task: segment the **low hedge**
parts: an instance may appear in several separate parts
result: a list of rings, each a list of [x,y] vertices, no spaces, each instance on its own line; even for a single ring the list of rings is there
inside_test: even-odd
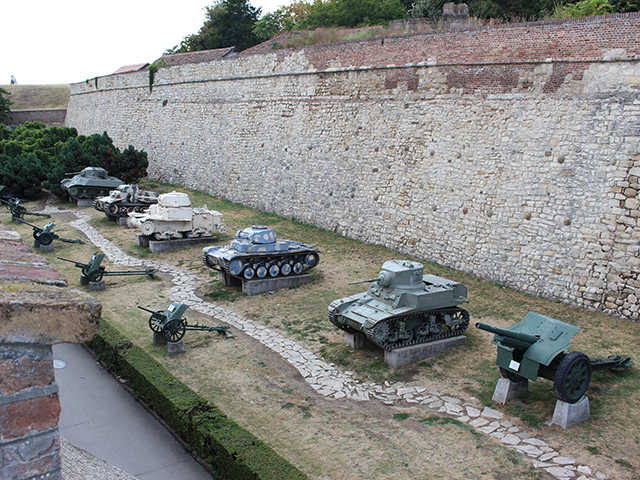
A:
[[[228,479],[261,480],[304,479],[308,477],[249,432],[239,426],[214,405],[197,394],[177,379],[142,349],[134,345],[103,318],[98,336],[88,344],[98,359],[118,375],[126,379],[131,389],[171,427],[183,440],[221,476]]]

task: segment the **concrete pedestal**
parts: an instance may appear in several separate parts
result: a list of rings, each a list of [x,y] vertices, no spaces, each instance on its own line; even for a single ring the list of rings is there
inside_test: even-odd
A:
[[[149,237],[140,233],[139,233],[137,234],[136,235],[136,244],[141,247],[149,247]]]
[[[81,199],[77,200],[77,206],[80,207],[92,207],[94,202],[94,200],[92,199]]]
[[[344,343],[351,348],[356,349],[374,346],[376,345],[369,341],[364,333],[356,331],[352,333],[346,332],[344,334]]]
[[[81,275],[80,278],[80,284],[84,286],[89,284],[89,278],[84,275]]]
[[[558,425],[565,429],[590,418],[590,410],[588,397],[583,396],[579,401],[573,404],[570,404],[560,400],[557,400],[554,412],[553,417],[550,423]]]
[[[238,286],[238,287],[242,286],[242,282],[243,281],[238,278],[232,276],[223,271],[219,271],[219,280],[226,286]]]
[[[217,237],[213,236],[207,237],[186,238],[174,240],[165,240],[161,241],[157,240],[153,240],[148,236],[148,245],[152,253],[154,253],[199,245],[206,245],[214,243],[217,241]]]
[[[167,356],[172,356],[184,353],[186,352],[182,339],[177,342],[167,342]]]
[[[97,282],[89,282],[89,291],[98,291],[103,290],[107,287],[104,280],[101,280]]]
[[[54,246],[53,244],[45,245],[41,245],[40,243],[39,247],[39,251],[42,253],[54,251]]]
[[[395,349],[391,351],[384,350],[385,362],[391,367],[395,369],[418,362],[422,360],[456,348],[465,344],[467,340],[466,336],[462,335],[431,342],[404,347]]]
[[[126,217],[117,217],[117,222],[119,226],[125,226],[127,225],[128,217],[124,216]]]
[[[153,344],[156,345],[164,345],[168,343],[165,337],[162,333],[163,332],[153,332]]]
[[[519,382],[514,382],[503,377],[498,380],[492,399],[493,402],[504,406],[509,400],[527,395],[529,394],[528,385],[528,380],[526,379]]]
[[[288,276],[272,278],[268,278],[253,280],[242,280],[242,286],[243,292],[250,296],[284,288],[292,287],[310,283],[312,279],[311,274],[303,274],[305,275]]]

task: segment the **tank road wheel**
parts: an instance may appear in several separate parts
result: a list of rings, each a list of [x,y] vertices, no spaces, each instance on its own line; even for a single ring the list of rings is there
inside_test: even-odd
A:
[[[280,267],[280,271],[283,276],[288,276],[291,272],[292,269],[290,264],[286,263],[285,263]]]
[[[319,262],[319,258],[318,254],[314,253],[311,253],[306,255],[305,260],[306,265],[310,268],[312,268],[316,266]]]
[[[559,399],[568,403],[573,404],[580,400],[586,391],[589,385],[591,377],[591,361],[586,355],[580,352],[570,352],[561,361],[556,371],[554,378],[554,391]]]
[[[150,221],[146,221],[141,224],[140,229],[142,233],[146,236],[149,236],[153,234],[155,229],[154,224]]]
[[[114,204],[110,204],[107,208],[108,212],[113,215],[117,215],[118,211],[118,206]]]
[[[162,330],[163,335],[168,342],[174,343],[180,341],[183,337],[185,333],[186,329],[186,321],[183,319],[175,319],[168,322]]]
[[[268,272],[267,268],[266,267],[262,265],[258,266],[256,264],[255,272],[257,277],[261,279],[266,277]]]
[[[149,321],[149,325],[150,329],[154,332],[159,333],[163,330],[162,326],[158,323],[160,322],[152,316],[150,316]],[[159,313],[159,314],[163,313],[162,311],[158,311],[155,313]]]
[[[35,239],[40,243],[40,245],[46,246],[51,244],[53,241],[53,235],[49,232],[43,232],[41,233],[36,235],[34,234]]]
[[[247,266],[247,267],[244,271],[243,275],[245,279],[249,280],[253,278],[255,274],[255,271],[251,266]]]
[[[226,233],[227,229],[227,225],[223,223],[222,223],[217,226],[217,231],[221,233],[222,234]]]
[[[242,272],[244,265],[242,261],[237,259],[230,261],[228,268],[229,273],[234,276],[239,276]]]
[[[500,368],[500,372],[502,376],[503,377],[511,381],[511,382],[518,383],[524,380],[525,380],[525,378],[510,371],[501,367]]]
[[[269,275],[272,277],[277,277],[280,272],[280,267],[279,269],[278,265],[274,264],[269,267]]]
[[[299,262],[295,262],[293,266],[293,271],[295,275],[298,275],[302,273],[303,269],[303,265],[302,263],[298,261]]]

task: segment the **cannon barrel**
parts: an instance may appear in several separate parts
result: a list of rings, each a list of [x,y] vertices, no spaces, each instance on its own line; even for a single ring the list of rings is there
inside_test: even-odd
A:
[[[151,310],[144,307],[138,306],[136,307],[140,309],[148,312],[155,315],[156,314],[158,313],[156,312]]]
[[[523,343],[522,347],[527,348],[537,342],[540,338],[537,336],[529,334],[500,328],[478,322],[474,325],[478,328],[504,337],[513,341],[521,342]],[[513,346],[519,346],[518,344]]]
[[[72,260],[61,257],[57,257],[58,259],[72,263],[74,263],[76,266],[84,268],[89,266],[90,265],[86,264]]]
[[[17,221],[20,221],[18,222],[26,224],[28,225],[35,229],[42,230],[44,229],[41,227],[39,227],[28,222],[21,218],[18,218]]]
[[[380,280],[380,278],[379,277],[375,277],[370,279],[359,281],[349,283],[348,285],[353,285],[367,283],[376,282]]]

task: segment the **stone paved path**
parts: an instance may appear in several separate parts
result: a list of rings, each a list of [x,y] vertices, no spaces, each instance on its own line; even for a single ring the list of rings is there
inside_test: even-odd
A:
[[[215,318],[219,321],[242,331],[277,353],[297,369],[304,379],[321,395],[335,399],[346,398],[356,401],[379,401],[389,405],[401,402],[425,405],[439,413],[448,415],[475,428],[480,432],[489,435],[530,458],[534,466],[561,480],[579,480],[608,479],[607,474],[593,471],[588,465],[577,465],[574,458],[564,456],[543,441],[532,437],[515,426],[500,412],[494,409],[470,403],[433,391],[428,391],[423,385],[397,382],[380,385],[373,382],[362,382],[352,377],[352,372],[339,370],[335,365],[325,362],[314,353],[276,332],[230,311],[205,301],[195,295],[196,288],[206,280],[184,269],[163,262],[137,259],[125,253],[103,236],[87,222],[92,218],[78,210],[62,210],[48,205],[44,212],[51,214],[66,212],[74,214],[79,218],[69,224],[84,233],[93,244],[102,249],[111,262],[122,266],[152,268],[170,275],[174,286],[167,291],[172,301],[187,304],[192,309]]]

